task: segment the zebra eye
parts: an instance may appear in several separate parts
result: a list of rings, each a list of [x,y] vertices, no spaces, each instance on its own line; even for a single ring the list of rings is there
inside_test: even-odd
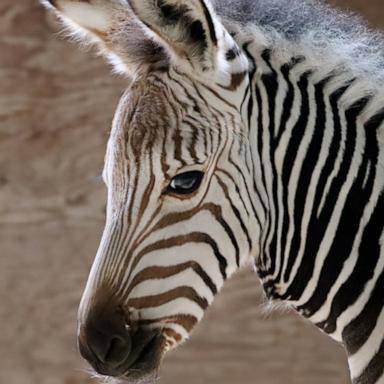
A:
[[[173,178],[170,183],[166,191],[170,193],[183,194],[189,194],[197,190],[200,185],[204,175],[204,173],[199,171],[189,171],[191,172],[186,172],[178,175]]]

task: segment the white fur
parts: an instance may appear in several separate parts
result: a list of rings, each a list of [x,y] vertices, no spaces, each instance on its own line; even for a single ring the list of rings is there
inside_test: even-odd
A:
[[[84,28],[89,29],[93,29],[97,30],[101,32],[107,32],[111,25],[112,20],[110,16],[107,11],[103,8],[95,7],[88,3],[80,2],[70,2],[64,1],[58,3],[61,7],[61,11],[71,20]]]

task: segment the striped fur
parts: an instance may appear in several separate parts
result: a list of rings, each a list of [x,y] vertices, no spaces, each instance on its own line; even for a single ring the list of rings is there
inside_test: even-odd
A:
[[[366,66],[354,64],[346,52],[353,52],[346,45],[352,41],[347,38],[340,48],[331,37],[322,40],[308,34],[284,33],[271,23],[270,28],[263,24],[243,25],[228,19],[228,14],[220,21],[210,4],[202,0],[130,1],[125,5],[115,0],[101,6],[99,0],[81,2],[82,12],[89,8],[100,15],[94,25],[86,24],[66,11],[79,1],[59,0],[50,3],[65,19],[70,18],[97,37],[98,44],[114,55],[133,81],[117,110],[107,151],[104,178],[108,188],[108,205],[106,226],[80,307],[80,326],[91,311],[95,298],[106,290],[111,291],[137,327],[157,328],[164,339],[162,354],[185,340],[224,283],[240,267],[253,261],[270,301],[287,303],[329,335],[346,346],[353,384],[384,384],[384,97],[382,60],[373,49],[367,50]],[[199,190],[187,195],[170,194],[167,188],[174,176],[192,170],[205,172]],[[331,12],[317,3],[309,1],[314,10]],[[140,30],[138,34],[128,38],[125,30]],[[377,35],[370,41],[383,43]],[[106,29],[94,33],[97,26]]]

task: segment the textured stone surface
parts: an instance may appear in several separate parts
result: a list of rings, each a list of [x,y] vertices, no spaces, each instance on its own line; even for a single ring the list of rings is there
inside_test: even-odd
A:
[[[112,77],[106,64],[91,52],[80,52],[76,46],[64,40],[58,32],[56,23],[44,13],[36,0],[1,0],[0,9],[0,384],[71,384],[90,383],[87,367],[78,356],[75,337],[76,313],[78,303],[103,225],[105,191],[100,179],[105,145],[115,106],[127,80]],[[242,273],[229,283],[189,342],[165,359],[160,384],[237,383],[284,384],[336,384],[349,383],[343,349],[292,313],[277,312],[267,315],[260,305],[261,295],[256,276],[249,271]],[[382,0],[334,1],[369,16],[374,25],[379,26],[384,16]]]

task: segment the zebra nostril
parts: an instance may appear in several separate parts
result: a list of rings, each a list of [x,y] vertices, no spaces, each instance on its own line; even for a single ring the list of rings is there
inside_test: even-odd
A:
[[[114,365],[118,365],[123,362],[130,353],[131,349],[131,340],[129,336],[124,339],[120,336],[114,336],[110,341],[109,346],[102,362]]]
[[[111,333],[108,335],[99,335],[88,339],[88,346],[90,350],[94,355],[99,362],[109,369],[114,369],[120,365],[126,360],[130,353],[131,349],[131,339],[129,334],[115,334]]]

